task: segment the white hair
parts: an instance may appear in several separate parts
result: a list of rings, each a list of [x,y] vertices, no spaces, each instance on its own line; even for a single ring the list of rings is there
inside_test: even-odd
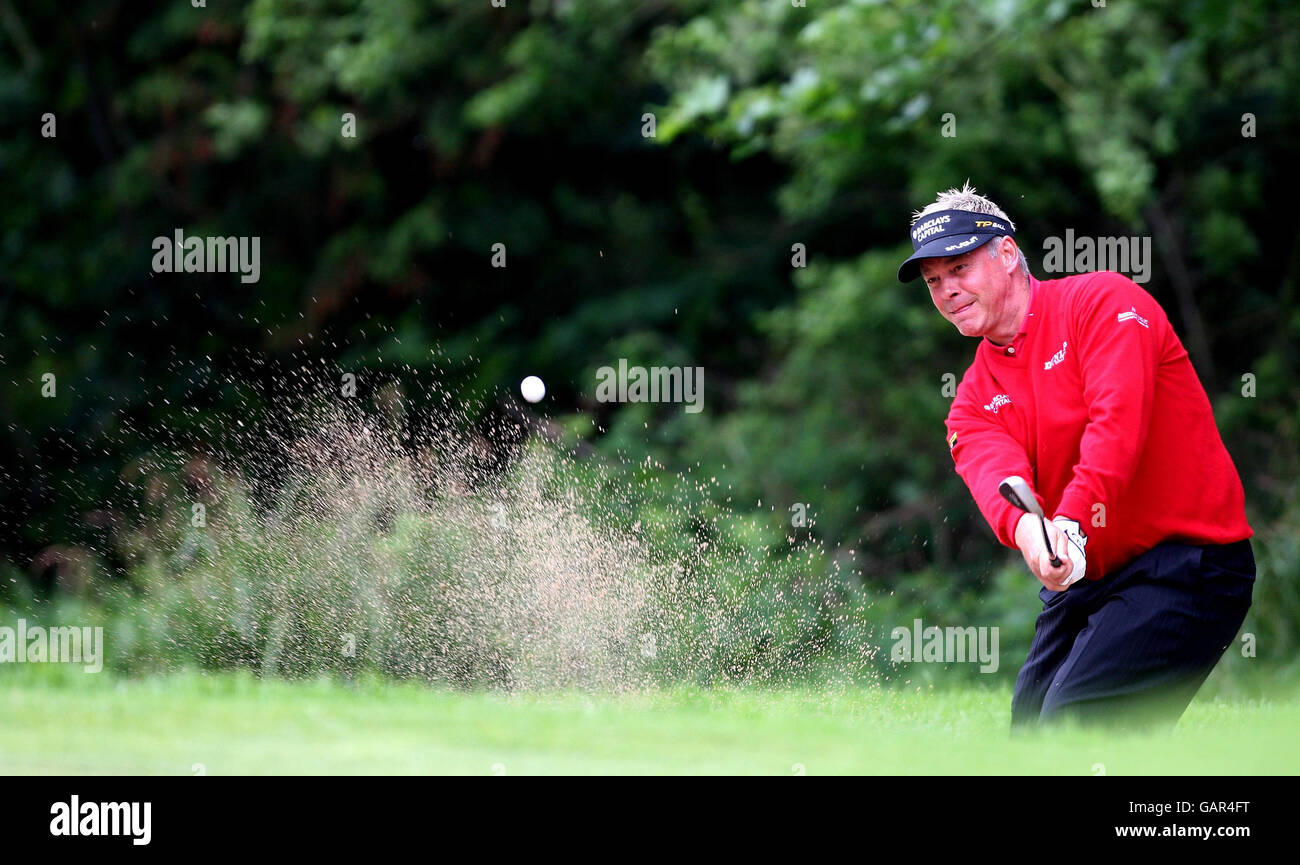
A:
[[[1015,224],[999,206],[991,200],[977,193],[967,180],[961,189],[952,188],[937,194],[935,202],[914,213],[912,217],[912,225],[929,213],[946,210],[960,210],[996,216],[1010,224],[1012,229],[1015,230]]]
[[[915,225],[918,220],[931,213],[946,210],[959,210],[992,215],[1006,221],[1014,231],[1016,225],[999,206],[987,197],[980,195],[967,179],[962,188],[951,188],[937,194],[935,201],[912,215],[911,224]],[[1029,271],[1027,260],[1017,244],[1020,270],[1028,276]],[[997,250],[995,245],[987,244],[990,257],[996,257]]]

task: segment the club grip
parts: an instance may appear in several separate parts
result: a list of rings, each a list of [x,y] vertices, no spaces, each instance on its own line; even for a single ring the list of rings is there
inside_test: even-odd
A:
[[[1040,517],[1040,523],[1046,548],[1048,549],[1050,556],[1050,562],[1053,567],[1061,567],[1063,563],[1056,555],[1050,541],[1046,528],[1046,519]]]

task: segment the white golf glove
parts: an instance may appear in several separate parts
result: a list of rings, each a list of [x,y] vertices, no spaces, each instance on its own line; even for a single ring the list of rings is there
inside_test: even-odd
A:
[[[1062,516],[1054,518],[1053,523],[1067,536],[1070,546],[1068,553],[1072,563],[1072,571],[1063,585],[1068,586],[1083,578],[1086,570],[1086,559],[1085,548],[1088,539],[1081,531],[1080,524],[1076,521]]]

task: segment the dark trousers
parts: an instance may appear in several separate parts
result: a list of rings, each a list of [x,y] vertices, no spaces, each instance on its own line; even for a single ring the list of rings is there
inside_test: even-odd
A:
[[[1028,657],[1017,678],[1012,705],[1012,730],[1069,717],[1083,723],[1133,728],[1173,725],[1236,635],[1250,607],[1255,575],[1255,563],[1249,539],[1230,544],[1198,546],[1169,542],[1155,546],[1118,571],[1098,581],[1080,581],[1061,593],[1040,589],[1043,604]]]

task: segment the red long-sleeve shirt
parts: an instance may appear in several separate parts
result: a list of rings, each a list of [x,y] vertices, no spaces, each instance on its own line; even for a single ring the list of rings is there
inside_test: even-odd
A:
[[[1086,579],[1101,579],[1158,543],[1225,544],[1251,537],[1240,478],[1217,430],[1210,403],[1184,348],[1157,301],[1124,275],[1106,271],[1041,282],[1030,276],[1031,300],[1019,333],[1007,347],[982,338],[972,365],[966,370],[947,418],[948,441],[956,468],[1000,542],[1015,549],[1014,530],[1022,513],[999,495],[998,485],[1007,475],[1020,475],[1030,482],[1048,519],[1062,515],[1078,521],[1088,539]]]

